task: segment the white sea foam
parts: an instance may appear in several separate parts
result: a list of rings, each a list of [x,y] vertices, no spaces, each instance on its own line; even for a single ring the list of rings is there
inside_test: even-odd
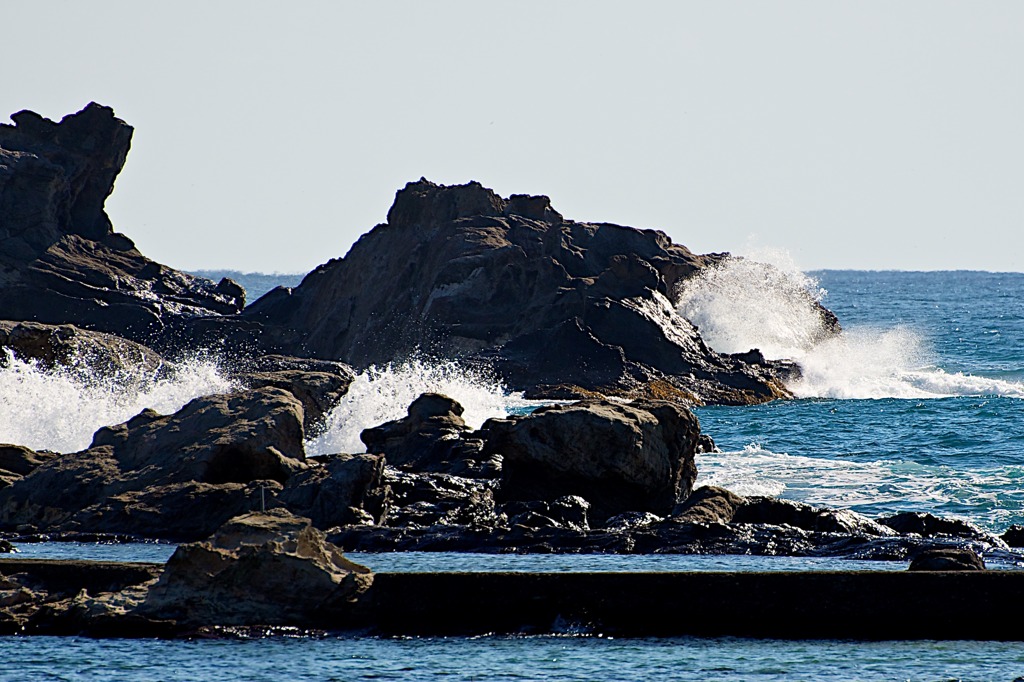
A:
[[[110,375],[96,374],[84,366],[43,370],[34,363],[18,360],[7,350],[6,366],[0,369],[0,442],[60,452],[72,452],[87,448],[97,428],[124,422],[147,407],[164,414],[173,413],[194,397],[233,390],[234,384],[222,375],[215,360],[193,359],[165,367],[158,373],[137,368]]]
[[[881,459],[867,462],[799,456],[768,450],[755,442],[738,451],[702,454],[697,457],[698,476],[695,486],[708,485],[720,486],[743,496],[761,495],[784,498],[830,509],[850,509],[874,517],[910,510],[927,511],[951,517],[950,509],[971,510],[969,518],[983,527],[995,531],[1017,522],[1024,497],[1018,484],[1022,474],[1020,466],[998,466],[972,471],[961,471],[942,465],[926,465],[908,461]]]
[[[486,372],[465,367],[454,361],[432,362],[421,359],[412,359],[403,363],[391,363],[382,367],[371,367],[358,374],[347,393],[328,416],[324,432],[306,441],[306,450],[309,455],[365,452],[365,447],[359,437],[362,430],[406,416],[408,406],[421,394],[427,392],[441,393],[458,401],[464,408],[463,418],[470,427],[477,428],[490,418],[502,417],[538,404],[524,399],[521,393],[509,393],[502,383]]]
[[[930,398],[967,395],[997,395],[1024,398],[1024,384],[945,371],[935,365],[926,339],[913,329],[902,325],[886,329],[853,326],[836,335],[830,335],[816,305],[827,295],[816,280],[799,271],[791,262],[775,254],[773,258],[758,261],[759,256],[729,259],[692,280],[679,292],[678,312],[696,325],[709,347],[724,353],[743,352],[757,347],[768,359],[789,359],[798,362],[803,375],[788,386],[797,398],[873,399],[884,398]]]

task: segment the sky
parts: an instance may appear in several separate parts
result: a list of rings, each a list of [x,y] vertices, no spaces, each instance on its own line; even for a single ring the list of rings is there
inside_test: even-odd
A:
[[[360,235],[383,221],[398,189],[422,176],[445,185],[476,180],[500,194],[545,194],[566,218],[660,229],[694,251],[743,253],[766,247],[787,251],[801,268],[1024,270],[1024,3],[920,1],[633,2],[532,0],[392,2],[217,0],[142,3],[132,0],[2,2],[5,29],[0,64],[0,119],[26,108],[56,120],[96,100],[135,128],[131,152],[106,206],[115,226],[152,259],[177,268],[299,273],[345,253]]]

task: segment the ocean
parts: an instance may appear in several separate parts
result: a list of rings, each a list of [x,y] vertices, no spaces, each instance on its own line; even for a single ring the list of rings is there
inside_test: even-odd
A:
[[[695,410],[722,452],[698,456],[698,484],[722,485],[742,494],[767,494],[876,516],[911,510],[964,518],[996,534],[1024,521],[1024,399],[1024,273],[826,271],[803,273],[782,264],[781,274],[770,278],[740,261],[710,274],[684,293],[682,308],[714,349],[729,353],[759,347],[767,356],[798,359],[804,375],[789,386],[797,399],[752,407],[700,407]],[[1024,674],[1024,643],[785,641],[691,638],[620,640],[570,628],[553,636],[490,636],[470,638],[274,637],[252,641],[98,641],[75,638],[0,638],[3,680],[291,679],[344,680],[707,680],[1011,680]],[[125,420],[147,405],[169,412],[196,395],[232,387],[218,372],[216,358],[196,357],[174,377],[125,376],[114,383],[98,382],[84,371],[44,372],[13,359],[0,372],[0,441],[64,451],[86,447],[96,427]],[[309,454],[360,450],[359,430],[402,415],[409,402],[425,389],[446,392],[464,404],[469,423],[531,408],[531,402],[504,389],[493,377],[467,372],[455,364],[415,359],[362,372],[323,432],[308,435]],[[732,570],[765,570],[768,558],[678,558],[652,567],[651,557],[548,557],[516,560],[511,570]],[[450,556],[365,557],[359,561],[386,570],[442,570],[453,563]],[[836,338],[823,338],[812,302],[818,300],[836,313],[845,331]],[[767,570],[803,570],[821,567],[812,560],[785,559]],[[465,555],[457,566],[492,570],[497,558]],[[146,545],[133,555],[139,559],[165,556],[167,545]],[[95,547],[26,548],[90,557]],[[902,569],[879,563],[877,570]]]

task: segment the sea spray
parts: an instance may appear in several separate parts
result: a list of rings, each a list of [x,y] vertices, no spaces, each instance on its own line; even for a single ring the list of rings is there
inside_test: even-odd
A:
[[[465,409],[463,417],[470,427],[478,427],[488,418],[505,416],[512,412],[528,408],[532,403],[523,399],[521,393],[509,394],[501,383],[485,371],[467,368],[454,361],[433,362],[416,358],[402,363],[390,363],[381,367],[373,366],[358,374],[347,393],[329,415],[323,433],[308,440],[306,444],[307,454],[324,454],[340,452],[362,452],[365,448],[359,437],[362,430],[406,415],[408,406],[423,392],[442,393],[458,401]]]
[[[828,335],[818,303],[827,294],[813,279],[794,268],[783,269],[775,265],[745,258],[728,258],[720,264],[710,267],[688,282],[679,292],[677,311],[697,326],[706,343],[720,353],[740,353],[757,347],[766,357],[773,359],[797,359]]]
[[[172,413],[197,396],[230,391],[238,387],[222,374],[216,361],[209,358],[193,358],[162,367],[158,370],[136,367],[113,373],[101,373],[85,365],[44,369],[34,362],[26,362],[16,358],[7,350],[6,365],[0,368],[0,442],[22,445],[39,450],[74,452],[88,447],[95,431],[100,427],[121,423],[148,407],[166,415]]]
[[[815,279],[799,271],[788,259],[775,256],[770,264],[752,258],[729,258],[687,282],[678,294],[677,312],[697,325],[705,342],[717,352],[732,353],[757,348],[768,358],[796,360],[803,375],[789,382],[788,387],[797,398],[875,399],[884,398],[935,398],[972,395],[1024,397],[1024,383],[947,372],[937,365],[930,343],[918,330],[902,324],[884,328],[864,326],[848,327],[838,334],[831,332],[818,304],[828,295]]]
[[[365,447],[359,437],[362,430],[406,416],[408,406],[421,394],[427,392],[442,393],[458,401],[465,409],[463,418],[470,427],[477,428],[489,418],[506,416],[510,413],[527,409],[536,403],[522,399],[522,393],[509,393],[501,382],[484,370],[468,368],[455,361],[432,362],[421,358],[414,358],[402,363],[390,363],[381,367],[373,366],[358,374],[347,393],[328,416],[323,433],[306,440],[307,455],[365,452]]]

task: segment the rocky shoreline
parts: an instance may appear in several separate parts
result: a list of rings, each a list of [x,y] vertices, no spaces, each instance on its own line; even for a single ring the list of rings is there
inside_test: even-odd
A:
[[[706,404],[744,405],[791,397],[784,383],[801,371],[793,362],[768,360],[756,349],[728,356],[709,349],[696,327],[673,310],[681,283],[730,258],[728,254],[696,255],[658,231],[564,219],[544,196],[501,197],[478,183],[444,187],[422,179],[399,190],[386,222],[373,228],[343,257],[324,263],[294,288],[276,288],[247,306],[241,286],[193,277],[146,259],[110,222],[102,206],[128,155],[133,130],[107,107],[92,104],[56,124],[26,110],[0,129],[0,365],[25,361],[40,369],[84,372],[98,382],[129,374],[150,381],[175,374],[180,359],[200,351],[218,359],[231,388],[193,399],[171,415],[146,409],[122,423],[102,425],[84,450],[60,453],[33,450],[22,444],[0,445],[0,552],[38,538],[127,537],[193,543],[147,584],[122,582],[116,590],[49,591],[44,565],[19,564],[28,572],[2,575],[0,617],[15,631],[32,631],[33,618],[99,633],[166,621],[179,628],[256,625],[297,623],[355,608],[372,579],[340,554],[345,551],[583,552],[752,554],[910,560],[938,550],[1013,557],[1022,544],[1018,527],[999,538],[965,522],[912,512],[878,519],[766,497],[741,497],[721,488],[695,488],[697,455],[715,448],[689,407]],[[478,368],[507,387],[551,404],[469,428],[463,406],[447,396],[425,392],[408,406],[407,416],[362,430],[366,452],[306,456],[305,443],[347,393],[359,370],[415,356]],[[250,543],[237,524],[258,508],[279,521],[271,540]],[[294,576],[314,601],[262,602],[315,556],[313,577]],[[216,594],[234,606],[226,622],[214,612],[183,614],[183,601]],[[238,577],[251,554],[270,542],[272,563],[251,568],[264,581],[248,585]],[[817,305],[823,338],[840,330],[835,315]],[[201,583],[223,573],[225,583]]]

